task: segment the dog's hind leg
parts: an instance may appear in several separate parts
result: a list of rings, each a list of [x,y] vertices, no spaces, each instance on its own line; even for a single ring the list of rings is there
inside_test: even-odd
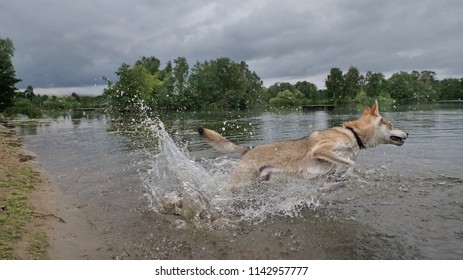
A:
[[[255,178],[256,170],[254,169],[241,168],[238,166],[233,173],[231,180],[234,184],[238,184],[245,183],[252,181],[253,178]]]
[[[259,168],[258,177],[258,181],[260,182],[264,182],[270,180],[270,177],[271,173],[279,172],[280,170],[271,166],[263,166]]]

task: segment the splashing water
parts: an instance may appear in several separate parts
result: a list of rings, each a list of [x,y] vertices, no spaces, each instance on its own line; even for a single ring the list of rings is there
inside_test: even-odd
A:
[[[196,220],[205,215],[210,207],[209,204],[210,199],[208,193],[203,190],[211,183],[210,177],[206,170],[196,163],[189,159],[187,151],[182,151],[174,142],[165,129],[163,123],[159,120],[155,120],[150,127],[153,132],[157,136],[159,153],[154,155],[154,157],[149,159],[149,167],[143,179],[145,186],[150,193],[149,198],[153,209],[158,212],[171,212],[185,217],[192,220]]]
[[[228,183],[233,169],[238,160],[224,156],[212,159],[202,159],[198,162],[191,159],[187,150],[177,145],[166,131],[164,125],[160,120],[150,120],[150,127],[158,142],[158,149],[155,154],[149,156],[147,161],[148,169],[141,174],[144,185],[148,191],[148,198],[154,211],[169,214],[179,215],[184,219],[197,225],[226,220],[227,224],[244,221],[258,223],[269,217],[277,215],[294,217],[300,214],[301,209],[321,206],[317,198],[317,182],[276,174],[268,184],[250,184],[237,193],[231,193]]]

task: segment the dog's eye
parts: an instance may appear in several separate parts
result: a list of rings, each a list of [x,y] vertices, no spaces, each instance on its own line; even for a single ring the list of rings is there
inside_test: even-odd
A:
[[[381,123],[390,127],[392,127],[392,123],[388,121],[388,120],[383,117],[381,119]]]

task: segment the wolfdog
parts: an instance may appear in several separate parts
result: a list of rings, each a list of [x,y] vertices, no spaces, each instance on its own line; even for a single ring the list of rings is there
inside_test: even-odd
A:
[[[256,180],[260,182],[269,180],[272,173],[286,173],[305,178],[312,178],[336,174],[336,176],[346,178],[353,173],[356,157],[361,149],[371,148],[381,144],[393,144],[399,146],[403,145],[409,134],[394,127],[389,121],[380,115],[377,101],[375,101],[371,108],[365,107],[362,116],[356,120],[345,122],[341,126],[313,132],[308,136],[298,139],[280,141],[248,148],[234,144],[213,130],[201,127],[197,130],[201,137],[218,150],[228,153],[237,153],[241,154],[240,160],[232,176],[232,184]]]

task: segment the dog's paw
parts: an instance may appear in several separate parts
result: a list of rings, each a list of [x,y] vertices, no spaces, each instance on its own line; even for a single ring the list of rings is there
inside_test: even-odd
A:
[[[337,180],[341,181],[345,181],[349,179],[349,178],[353,178],[357,176],[356,175],[354,171],[354,166],[350,166],[345,172],[338,177],[339,179]]]

